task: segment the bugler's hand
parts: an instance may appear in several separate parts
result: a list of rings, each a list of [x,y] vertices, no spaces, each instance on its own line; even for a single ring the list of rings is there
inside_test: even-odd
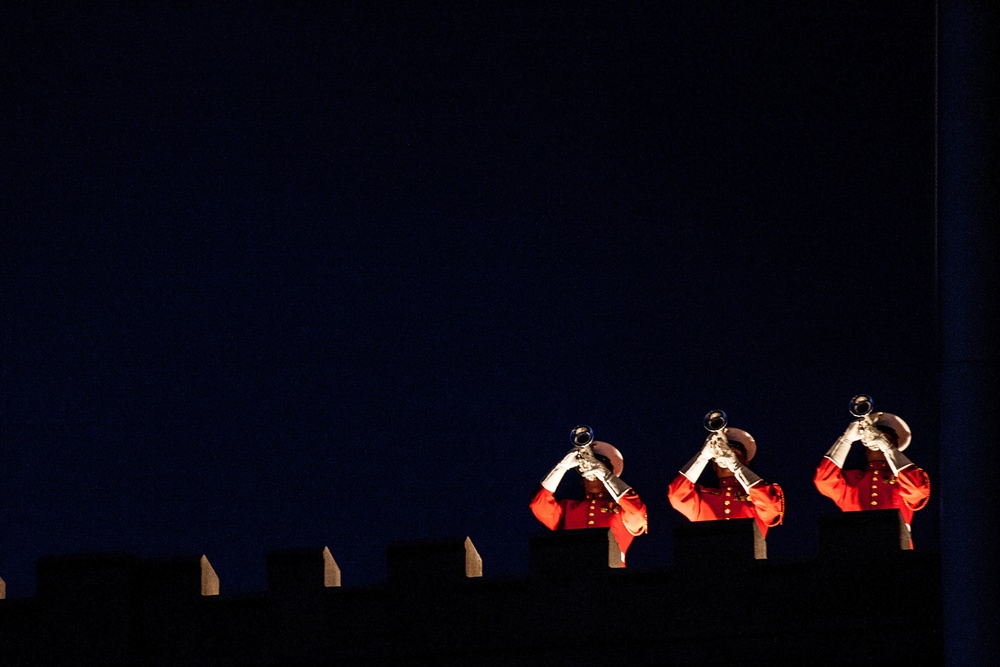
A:
[[[579,449],[576,465],[581,475],[597,477],[606,477],[610,472],[606,465],[595,457],[589,447],[584,447]]]
[[[562,470],[567,471],[577,467],[579,460],[579,450],[575,448],[567,453],[561,460],[556,467]]]
[[[863,432],[860,420],[855,420],[850,423],[844,433],[844,437],[850,442],[858,441],[863,439]]]
[[[886,437],[870,423],[865,423],[860,426],[861,430],[861,440],[865,447],[874,451],[886,451],[886,448],[891,449],[891,445]]]
[[[894,450],[895,448],[889,440],[888,438],[880,434],[878,436],[873,438],[872,443],[878,450],[884,453],[887,453]]]
[[[713,457],[716,463],[721,467],[734,471],[739,464],[738,460],[726,440],[721,437],[713,439]]]
[[[597,479],[607,479],[612,476],[612,472],[603,462],[595,461],[596,465],[593,465],[586,473],[582,473],[587,477]]]
[[[703,450],[708,456],[709,459],[714,459],[730,451],[728,444],[724,437],[714,432],[706,441]]]
[[[715,458],[715,462],[721,467],[729,470],[735,472],[740,465],[738,460],[731,450],[729,452],[721,454]]]

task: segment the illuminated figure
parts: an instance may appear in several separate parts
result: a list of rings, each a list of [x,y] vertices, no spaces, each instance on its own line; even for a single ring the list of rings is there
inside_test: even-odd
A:
[[[646,507],[636,492],[619,477],[623,468],[623,457],[617,449],[608,443],[595,440],[591,427],[581,425],[572,430],[574,446],[542,481],[530,503],[530,508],[537,519],[551,530],[594,528],[610,528],[615,536],[621,552],[622,565],[624,566],[626,553],[633,539],[647,531]],[[582,477],[585,494],[585,500],[555,500],[555,492],[566,472],[575,468]]]
[[[930,495],[930,481],[928,475],[902,454],[911,442],[911,430],[899,416],[883,412],[872,413],[872,398],[860,394],[852,399],[850,409],[855,419],[827,452],[815,473],[814,482],[820,493],[832,499],[842,511],[896,509],[900,511],[909,531],[914,512],[926,506]],[[842,470],[850,449],[854,441],[860,441],[866,449],[867,466],[865,470]]]
[[[710,433],[701,449],[681,470],[668,488],[668,498],[672,506],[691,521],[727,520],[737,518],[755,518],[763,538],[769,529],[782,523],[785,506],[783,490],[776,484],[767,484],[747,467],[756,452],[756,441],[747,431],[727,426],[727,419],[724,411],[716,410],[707,414],[703,423]],[[711,460],[718,480],[717,488],[695,483]]]

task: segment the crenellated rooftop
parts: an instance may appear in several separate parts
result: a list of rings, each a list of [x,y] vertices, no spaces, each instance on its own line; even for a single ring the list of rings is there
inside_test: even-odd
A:
[[[940,662],[943,655],[940,561],[936,554],[912,551],[898,511],[841,513],[820,520],[820,549],[815,558],[791,562],[771,561],[754,520],[682,524],[675,531],[672,564],[656,569],[618,568],[618,545],[607,529],[539,533],[529,538],[530,565],[526,577],[484,577],[484,562],[470,538],[391,543],[386,550],[386,583],[374,587],[340,587],[340,570],[328,547],[274,551],[267,558],[267,591],[229,597],[206,556],[145,559],[123,554],[65,555],[38,559],[36,597],[0,601],[0,665],[352,665],[356,664],[543,665],[582,664],[599,657],[610,664],[830,664],[862,658],[869,662]]]

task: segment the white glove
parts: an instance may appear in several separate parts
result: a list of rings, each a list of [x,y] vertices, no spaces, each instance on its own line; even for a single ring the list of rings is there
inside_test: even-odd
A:
[[[729,445],[727,441],[723,439],[719,439],[714,446],[716,454],[714,461],[722,468],[732,471],[737,480],[747,493],[753,485],[762,482],[761,478],[740,462],[738,458]]]
[[[605,487],[616,502],[629,491],[631,490],[631,486],[609,471],[607,476],[602,478]]]
[[[863,439],[863,433],[865,429],[863,429],[861,420],[853,420],[845,431],[842,437],[846,438],[850,444]]]
[[[883,454],[888,464],[894,475],[898,475],[901,470],[914,464],[889,442],[888,439],[884,437],[878,441],[879,449]]]
[[[714,455],[713,440],[714,435],[708,437],[699,452],[686,464],[678,471],[687,478],[690,482],[695,483],[703,471],[709,461],[711,461]]]
[[[884,451],[883,447],[891,446],[886,436],[873,425],[869,422],[860,424],[861,436],[860,438],[865,447],[874,451]]]
[[[592,479],[596,479],[610,473],[606,465],[594,456],[592,448],[588,446],[579,448],[577,456],[577,467],[581,475]]]
[[[845,462],[853,442],[862,438],[862,433],[860,421],[852,421],[843,434],[831,447],[825,455],[825,456],[836,464],[838,468],[842,468]]]
[[[738,459],[728,444],[718,445],[716,455],[714,459],[717,464],[722,468],[735,472],[741,465]]]
[[[574,448],[563,457],[541,482],[541,485],[547,490],[554,494],[566,472],[571,469],[577,467],[579,460],[579,450]]]
[[[884,454],[895,449],[889,440],[884,434],[879,433],[876,435],[870,436],[869,443],[869,448],[877,450]]]
[[[734,475],[737,480],[746,492],[748,493],[753,486],[762,482],[763,480],[744,465],[738,463],[737,468],[733,469]]]
[[[632,488],[613,473],[606,464],[595,457],[590,447],[582,447],[580,450],[578,467],[582,476],[587,479],[597,479],[601,481],[606,489],[616,502]]]

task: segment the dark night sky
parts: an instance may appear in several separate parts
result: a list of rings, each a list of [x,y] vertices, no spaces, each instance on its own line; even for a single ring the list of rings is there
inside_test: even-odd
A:
[[[862,391],[909,422],[915,435],[911,458],[936,477],[938,343],[935,323],[933,2],[521,3],[213,3],[121,4],[5,3],[0,10],[0,319],[0,573],[14,598],[34,593],[34,560],[55,553],[123,551],[151,557],[206,553],[228,593],[263,590],[268,550],[326,544],[342,568],[345,586],[383,581],[385,546],[397,540],[470,535],[489,576],[526,573],[528,536],[542,530],[526,506],[536,483],[566,451],[572,426],[586,422],[626,455],[624,475],[649,505],[650,534],[633,543],[630,567],[664,567],[671,562],[671,529],[685,520],[666,503],[666,486],[704,439],[703,413],[721,407],[760,443],[752,469],[787,492],[787,520],[768,539],[772,559],[809,558],[816,550],[816,518],[836,510],[810,483],[815,464],[848,423],[847,399]],[[939,497],[915,521],[916,548],[937,549]]]

